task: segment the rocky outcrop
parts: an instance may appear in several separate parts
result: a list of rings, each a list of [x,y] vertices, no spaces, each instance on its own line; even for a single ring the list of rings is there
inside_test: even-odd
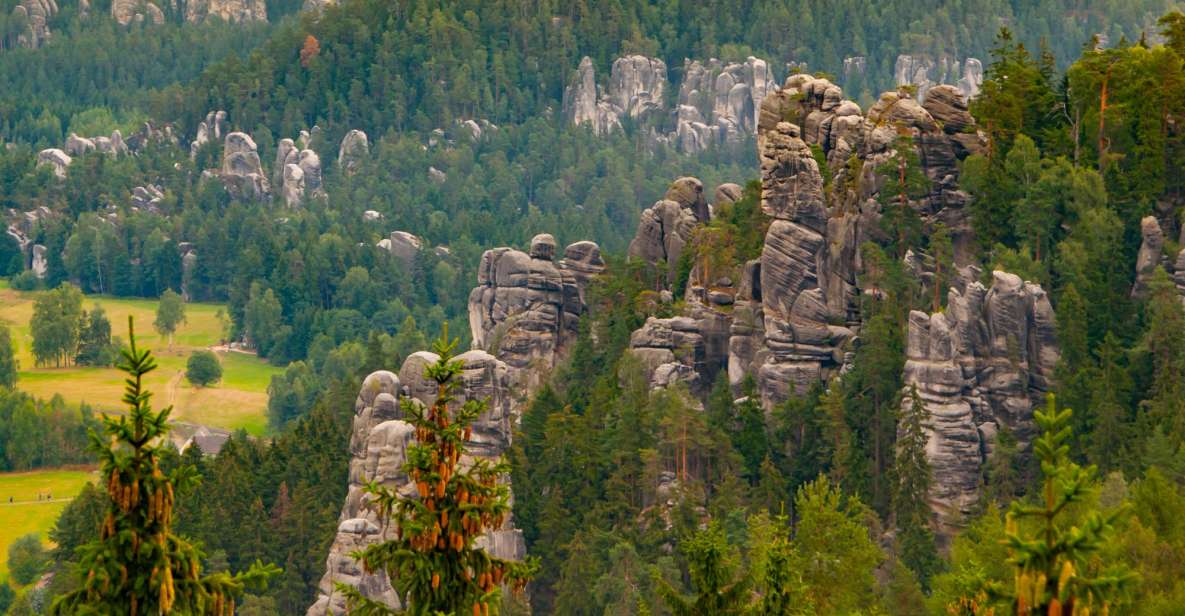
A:
[[[267,10],[265,0],[187,0],[185,7],[185,17],[187,22],[198,23],[214,18],[230,23],[235,23],[256,21],[267,22]]]
[[[910,314],[907,339],[907,360],[904,372],[906,392],[902,404],[907,407],[912,401],[908,393],[915,386],[930,416],[926,426],[929,437],[927,452],[933,477],[930,499],[941,532],[948,536],[975,511],[986,461],[998,430],[1006,428],[1015,435],[1022,449],[1027,447],[1034,433],[1033,412],[1049,391],[1059,354],[1053,309],[1043,288],[1005,272],[995,271],[990,289],[977,282],[968,285],[964,293],[951,289],[946,311],[929,315],[915,310]]]
[[[158,6],[149,0],[112,0],[111,13],[113,19],[121,25],[126,26],[132,23],[149,23],[157,25],[163,24],[165,20],[164,14]]]
[[[50,166],[55,176],[63,180],[67,174],[67,169],[72,162],[72,158],[62,150],[55,148],[49,148],[39,152],[37,156],[37,164]]]
[[[364,489],[369,482],[376,482],[409,498],[414,498],[418,491],[403,470],[408,448],[414,441],[414,426],[402,420],[401,398],[428,405],[435,401],[436,384],[425,376],[425,368],[439,358],[434,353],[418,352],[408,357],[398,374],[387,371],[374,372],[365,379],[355,404],[350,447],[349,489],[339,520],[338,529],[326,561],[327,569],[319,584],[317,601],[307,611],[308,616],[345,613],[344,597],[334,591],[336,582],[358,587],[366,597],[397,608],[400,601],[384,573],[368,574],[350,554],[371,544],[393,539],[399,529],[385,524],[369,506],[371,498]],[[510,448],[512,434],[510,377],[508,366],[484,351],[470,351],[457,357],[464,364],[463,383],[451,408],[457,408],[468,399],[486,400],[489,408],[473,425],[472,437],[467,443],[465,457],[498,458]],[[521,531],[514,528],[513,518],[508,518],[501,528],[478,540],[477,544],[499,558],[522,559],[526,554]]]
[[[628,248],[628,256],[632,259],[639,259],[653,265],[665,263],[667,285],[673,284],[678,270],[681,255],[696,225],[708,222],[710,212],[703,194],[703,184],[697,178],[685,177],[677,180],[669,187],[664,197],[642,213],[635,235]]]
[[[924,100],[929,90],[936,85],[954,83],[965,98],[973,98],[978,95],[983,79],[983,65],[977,58],[967,58],[961,67],[958,60],[943,57],[936,61],[928,57],[903,54],[897,57],[894,72],[895,83],[899,86],[910,85],[916,87],[919,100]]]
[[[51,36],[48,20],[58,13],[59,8],[55,0],[20,0],[12,10],[10,24],[24,24],[23,28],[16,33],[16,42],[18,46],[35,49],[41,47]]]
[[[161,187],[153,184],[149,184],[144,186],[135,186],[132,191],[131,203],[134,211],[140,211],[159,212],[159,207],[164,199],[164,193]]]
[[[556,263],[556,241],[550,234],[540,234],[531,239],[529,253],[505,247],[485,251],[478,269],[478,285],[469,296],[469,320],[474,348],[485,350],[507,364],[510,371],[513,390],[524,396],[537,389],[550,371],[567,352],[577,335],[579,319],[586,310],[585,291],[591,278],[603,271],[604,266],[597,244],[590,242],[578,242],[565,249],[563,259]]]
[[[92,138],[80,137],[73,133],[67,138],[64,148],[67,153],[72,156],[78,156],[95,151],[113,156],[129,155],[129,147],[125,142],[120,131],[116,128],[110,136],[100,136]]]
[[[1146,296],[1148,284],[1157,266],[1162,264],[1164,257],[1164,235],[1160,225],[1155,216],[1146,216],[1141,221],[1142,242],[1137,256],[1136,269],[1136,279],[1132,291],[1132,296],[1138,298]]]
[[[206,171],[205,174],[216,175],[220,178],[227,190],[234,198],[246,200],[264,200],[270,196],[270,184],[262,168],[256,145],[250,136],[241,132],[232,132],[226,136],[223,151],[222,166],[218,171]]]
[[[46,246],[39,244],[33,244],[31,251],[31,258],[30,269],[38,279],[43,279],[46,277],[48,271],[47,252]]]
[[[204,120],[200,122],[197,128],[195,136],[190,145],[190,152],[191,158],[195,157],[199,149],[203,146],[212,141],[218,141],[222,140],[228,129],[226,123],[226,119],[227,115],[225,111],[220,110],[209,112]]]
[[[609,83],[599,97],[594,68],[591,58],[584,57],[564,93],[563,114],[571,125],[591,124],[595,133],[600,135],[607,134],[621,127],[621,118],[639,119],[663,109],[665,92],[667,85],[667,68],[663,60],[637,55],[618,58],[612,65]]]
[[[338,159],[339,168],[347,175],[355,173],[370,156],[369,143],[366,133],[360,130],[354,129],[346,134],[340,145]]]
[[[311,197],[319,197],[324,195],[320,157],[311,149],[299,150],[292,139],[284,138],[277,145],[277,156],[273,167],[272,184],[280,188],[281,194],[289,206],[295,206],[301,203],[307,195]]]
[[[413,267],[419,254],[423,247],[423,240],[415,235],[405,231],[393,231],[389,237],[379,241],[378,246],[388,251],[402,262],[405,268],[409,269]]]
[[[743,63],[724,63],[714,58],[705,63],[698,61],[685,60],[683,72],[684,76],[679,93],[674,140],[684,152],[702,151],[714,145],[739,142],[744,136],[755,133],[760,105],[768,93],[778,86],[766,61],[751,56]]]

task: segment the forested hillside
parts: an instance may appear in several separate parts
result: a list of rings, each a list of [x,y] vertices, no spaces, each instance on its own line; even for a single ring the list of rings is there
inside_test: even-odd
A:
[[[62,1],[43,22],[26,19],[46,3],[0,1],[0,200],[9,232],[0,237],[0,274],[18,289],[150,298],[174,291],[189,301],[225,302],[232,345],[285,369],[269,386],[267,438],[237,434],[214,456],[161,449],[163,471],[193,467],[201,481],[169,498],[173,530],[198,541],[205,573],[245,572],[257,561],[283,568],[266,588],[227,587],[246,614],[337,614],[365,599],[392,606],[400,593],[508,613],[575,614],[1023,613],[1025,603],[1043,612],[1171,614],[1184,599],[1185,414],[1185,21],[1174,2],[838,2],[756,0],[747,2],[462,2],[346,0],[336,3],[143,3]],[[92,413],[18,394],[5,376],[0,431],[6,469],[82,462]],[[107,509],[134,510],[110,485],[84,490],[58,521],[48,586],[19,593],[32,613],[88,583],[93,539]],[[430,341],[448,322],[459,341],[456,397],[488,404],[461,426],[414,416],[437,401]],[[523,561],[534,574],[526,595],[496,597],[494,579],[425,563],[468,557],[476,540],[495,557]],[[364,570],[353,550],[415,540],[416,575]],[[900,58],[944,65],[982,59],[982,85],[953,87],[960,75],[937,75],[920,90]],[[462,440],[473,459],[510,462],[498,484],[450,480]],[[367,482],[394,489],[401,506],[375,510]],[[387,516],[433,514],[404,532]]]

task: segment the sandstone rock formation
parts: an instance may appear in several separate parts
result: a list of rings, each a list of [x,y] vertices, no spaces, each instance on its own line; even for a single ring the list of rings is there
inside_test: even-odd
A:
[[[370,156],[368,136],[362,131],[355,129],[348,132],[340,144],[338,159],[338,165],[346,175],[352,175]]]
[[[942,532],[947,535],[962,524],[973,511],[978,500],[984,466],[998,430],[1008,428],[1024,449],[1034,434],[1033,412],[1049,391],[1058,357],[1054,312],[1048,298],[1039,285],[1023,282],[1018,276],[996,270],[990,290],[977,282],[968,285],[965,294],[951,289],[946,311],[929,315],[915,310],[910,314],[907,341],[907,360],[904,372],[906,395],[902,405],[911,405],[909,390],[915,386],[929,414],[927,452],[933,475],[930,503]]]
[[[766,61],[751,56],[743,63],[724,63],[714,58],[706,62],[684,60],[684,77],[679,93],[674,140],[684,152],[694,152],[703,150],[714,145],[738,142],[744,135],[755,133],[761,100],[778,85]]]
[[[928,57],[903,54],[897,57],[894,73],[894,78],[897,85],[911,85],[916,86],[919,100],[925,100],[927,93],[934,85],[954,83],[965,98],[973,98],[978,95],[983,79],[983,65],[977,58],[967,58],[960,69],[960,62],[954,59],[943,57],[936,61]]]
[[[214,18],[230,23],[257,21],[267,22],[267,10],[265,0],[187,0],[185,7],[186,22],[199,23]]]
[[[295,206],[302,202],[306,195],[315,197],[324,195],[321,178],[322,173],[320,157],[310,149],[299,150],[292,139],[284,138],[277,145],[277,156],[273,167],[272,184],[280,188],[280,192],[289,206]]]
[[[334,584],[339,582],[356,586],[369,598],[399,608],[399,600],[385,574],[368,574],[349,554],[370,544],[394,538],[398,529],[384,524],[368,506],[372,498],[365,492],[366,483],[373,481],[413,498],[417,493],[414,485],[402,470],[408,446],[414,441],[414,426],[401,420],[400,398],[409,398],[424,404],[432,404],[437,386],[424,375],[425,368],[439,358],[434,353],[418,352],[408,357],[397,375],[388,371],[374,372],[365,379],[356,402],[350,444],[349,490],[340,516],[338,530],[326,561],[327,570],[320,582],[317,600],[307,611],[308,616],[345,613],[344,597],[335,592]],[[491,459],[499,457],[509,449],[512,435],[510,378],[507,365],[483,351],[470,351],[457,357],[464,364],[463,383],[453,409],[469,399],[487,400],[489,409],[475,423],[465,456],[478,456]],[[508,519],[502,527],[478,541],[478,545],[500,558],[521,559],[526,555],[521,531],[514,528],[512,519]]]
[[[1141,221],[1142,242],[1137,256],[1136,269],[1136,280],[1133,287],[1132,295],[1137,298],[1145,296],[1148,290],[1147,286],[1157,266],[1162,264],[1164,257],[1164,234],[1157,219],[1153,216],[1146,216]]]
[[[270,197],[270,186],[267,178],[263,172],[256,145],[249,135],[241,132],[232,132],[226,136],[221,169],[217,173],[226,188],[235,198],[261,200]]]
[[[423,246],[423,240],[415,235],[405,231],[395,231],[390,234],[389,238],[385,238],[378,243],[379,247],[387,250],[402,262],[406,268],[412,268]]]
[[[134,23],[142,23],[146,22],[158,25],[163,24],[165,20],[164,14],[158,6],[149,0],[112,0],[111,13],[113,19],[118,23],[125,26]]]
[[[485,350],[504,362],[510,370],[512,389],[520,395],[527,395],[539,387],[549,372],[566,353],[576,338],[579,319],[586,309],[585,292],[589,280],[605,269],[598,246],[591,242],[578,242],[567,247],[562,260],[555,262],[556,242],[550,234],[540,234],[531,239],[529,254],[507,247],[485,251],[478,272],[478,286],[472,290],[469,299],[469,320],[474,348]]]
[[[39,151],[37,158],[37,165],[48,165],[52,168],[54,175],[61,179],[66,178],[67,170],[72,161],[71,157],[60,149],[54,148]]]
[[[133,187],[131,201],[134,210],[140,210],[157,212],[164,198],[164,193],[161,187],[151,184]]]
[[[703,194],[703,184],[696,178],[685,177],[677,180],[669,187],[664,197],[642,213],[635,235],[628,248],[628,256],[632,259],[639,259],[653,265],[665,263],[668,285],[673,284],[684,247],[690,240],[695,226],[709,220],[710,212]]]
[[[40,244],[33,244],[31,252],[31,257],[30,270],[35,274],[37,278],[42,279],[46,277],[48,271],[47,252],[47,247]]]
[[[203,146],[211,141],[216,141],[221,140],[227,131],[226,120],[227,115],[225,111],[220,110],[218,111],[212,111],[208,113],[205,120],[199,122],[194,139],[191,143],[191,158],[196,157],[197,151]]]
[[[24,28],[16,34],[16,42],[18,46],[35,49],[41,47],[51,36],[48,21],[58,12],[59,8],[55,0],[20,0],[12,10],[10,24],[24,24]]]
[[[621,128],[622,118],[640,119],[654,115],[663,110],[665,93],[667,86],[667,67],[662,60],[636,55],[617,58],[612,65],[609,81],[603,91],[599,91],[596,83],[594,66],[590,58],[584,57],[565,90],[562,107],[565,118],[572,125],[591,124],[596,135],[604,135]]]

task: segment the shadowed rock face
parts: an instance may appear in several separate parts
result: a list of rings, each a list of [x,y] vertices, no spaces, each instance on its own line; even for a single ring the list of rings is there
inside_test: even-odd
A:
[[[1144,297],[1148,290],[1147,286],[1157,266],[1162,264],[1164,257],[1164,234],[1155,216],[1146,216],[1141,221],[1142,242],[1137,256],[1136,269],[1136,279],[1132,292],[1133,297]]]
[[[915,386],[930,416],[927,426],[929,437],[927,451],[933,478],[930,501],[941,531],[947,535],[959,527],[977,504],[983,469],[999,429],[1006,428],[1015,435],[1022,449],[1027,448],[1034,433],[1033,409],[1044,403],[1059,355],[1053,309],[1042,287],[1005,272],[995,271],[990,289],[977,282],[968,285],[964,294],[951,288],[946,311],[929,315],[916,310],[910,313],[907,341],[907,360],[904,372],[906,391],[903,407],[911,405],[909,390]]]
[[[24,23],[26,27],[21,31],[16,33],[16,42],[18,46],[34,49],[38,48],[48,41],[52,34],[49,28],[49,20],[58,13],[59,7],[55,0],[21,0],[13,9],[11,15],[12,23]]]
[[[662,199],[643,212],[634,238],[628,247],[628,256],[632,259],[639,259],[653,265],[663,261],[666,265],[668,286],[674,283],[683,249],[690,240],[695,226],[709,221],[710,211],[704,197],[702,184],[697,178],[684,177],[673,182]]]
[[[911,85],[917,88],[919,99],[927,99],[934,88],[940,84],[956,84],[951,86],[958,91],[963,98],[972,98],[978,95],[983,79],[983,65],[977,58],[967,58],[961,67],[959,60],[943,57],[936,61],[927,57],[902,54],[897,57],[894,72],[895,83],[899,86]]]
[[[589,57],[584,57],[565,90],[562,105],[564,117],[572,125],[590,124],[597,135],[604,135],[620,129],[622,118],[638,119],[662,110],[667,82],[667,68],[663,60],[637,55],[618,58],[612,65],[609,82],[603,92],[598,92],[594,65]]]
[[[434,353],[418,352],[408,357],[398,375],[388,371],[374,372],[365,379],[356,401],[350,446],[349,490],[339,520],[338,530],[326,561],[327,570],[318,587],[318,598],[308,611],[308,616],[345,613],[344,597],[334,592],[334,584],[339,582],[356,586],[367,597],[399,608],[399,599],[385,574],[368,574],[349,554],[371,544],[395,538],[396,527],[383,528],[382,522],[368,506],[371,497],[365,493],[366,483],[375,481],[408,497],[416,497],[415,485],[402,470],[408,448],[414,441],[414,427],[401,419],[401,398],[431,405],[436,395],[436,385],[424,376],[424,369],[439,358]],[[508,367],[483,351],[471,351],[458,356],[464,366],[463,385],[454,404],[458,406],[471,398],[488,401],[488,410],[473,424],[473,436],[466,446],[466,457],[498,458],[509,448],[511,441],[510,402]],[[521,533],[509,518],[501,528],[478,540],[478,545],[500,558],[521,559],[526,555]]]
[[[505,247],[485,251],[478,272],[478,286],[471,292],[469,300],[469,319],[474,347],[486,350],[508,365],[515,391],[527,395],[538,387],[576,339],[579,319],[586,309],[584,297],[589,280],[605,269],[597,244],[590,242],[578,242],[565,249],[563,260],[555,263],[556,243],[550,234],[540,234],[533,238],[528,253]]]
[[[684,152],[698,152],[714,145],[740,142],[746,136],[755,132],[761,102],[770,91],[776,88],[776,81],[766,61],[750,56],[745,62],[724,63],[716,59],[705,62],[685,60],[676,113],[676,126],[673,140]]]

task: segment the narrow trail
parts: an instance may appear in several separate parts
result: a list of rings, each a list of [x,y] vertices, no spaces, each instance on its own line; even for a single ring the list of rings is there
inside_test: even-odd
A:
[[[30,505],[38,505],[54,503],[65,503],[74,500],[74,497],[69,497],[67,498],[59,498],[36,500],[20,500],[12,502],[6,501],[8,500],[0,501],[0,506],[7,506],[12,507]]]
[[[175,407],[180,383],[184,376],[184,371],[178,370],[174,376],[169,381],[166,386],[167,404]]]

